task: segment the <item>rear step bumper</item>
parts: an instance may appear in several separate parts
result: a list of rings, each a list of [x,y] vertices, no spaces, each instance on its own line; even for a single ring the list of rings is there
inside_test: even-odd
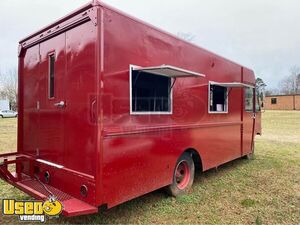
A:
[[[16,164],[28,160],[34,160],[31,156],[15,153],[6,154],[0,155],[0,178],[38,200],[45,200],[49,198],[49,194],[43,185],[54,194],[55,197],[61,202],[63,206],[63,210],[62,214],[67,217],[98,213],[98,208],[80,200],[71,196],[68,194],[50,185],[44,183],[42,184],[34,178],[24,174],[16,172],[11,172],[7,169],[9,164]]]

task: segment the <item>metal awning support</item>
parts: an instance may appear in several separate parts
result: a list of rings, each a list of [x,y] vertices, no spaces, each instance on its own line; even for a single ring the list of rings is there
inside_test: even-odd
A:
[[[173,82],[169,89],[169,92],[168,93],[170,94],[172,89],[174,86],[176,82],[176,77],[175,77]]]
[[[172,78],[187,77],[205,77],[205,75],[203,74],[188,70],[184,69],[169,65],[162,65],[160,66],[148,67],[134,68],[133,71],[148,73],[150,73],[156,75],[164,76]]]
[[[247,84],[239,82],[232,82],[224,83],[211,81],[210,84],[211,85],[215,85],[223,87],[230,88],[230,89],[227,93],[226,99],[228,97],[233,87],[234,88],[241,88],[246,87],[251,88],[255,88],[255,86],[250,84]]]
[[[251,88],[255,88],[255,86],[250,84],[247,84],[239,82],[230,82],[226,83],[216,82],[210,82],[210,85],[216,85],[224,87],[235,88],[247,87]]]

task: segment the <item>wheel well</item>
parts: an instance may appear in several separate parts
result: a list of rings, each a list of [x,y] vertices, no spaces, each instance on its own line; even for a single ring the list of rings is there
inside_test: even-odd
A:
[[[186,150],[185,149],[184,153],[186,152],[190,154],[193,160],[195,165],[195,169],[198,171],[203,171],[202,162],[202,160],[199,153],[198,152],[198,151],[192,148],[190,148]]]

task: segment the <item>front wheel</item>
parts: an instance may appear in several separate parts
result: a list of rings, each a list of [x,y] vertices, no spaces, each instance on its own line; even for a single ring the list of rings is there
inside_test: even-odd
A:
[[[175,167],[173,174],[173,183],[166,187],[167,192],[171,195],[175,197],[187,193],[190,189],[192,185],[194,180],[195,168],[194,163],[192,158],[188,153],[184,153],[178,160]]]
[[[3,115],[0,115],[1,118],[4,118]]]

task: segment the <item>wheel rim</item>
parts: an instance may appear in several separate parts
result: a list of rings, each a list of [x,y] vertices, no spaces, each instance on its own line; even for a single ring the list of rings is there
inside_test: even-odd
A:
[[[185,161],[181,161],[177,166],[175,172],[175,181],[179,189],[185,189],[187,187],[190,180],[190,169],[187,162]]]

